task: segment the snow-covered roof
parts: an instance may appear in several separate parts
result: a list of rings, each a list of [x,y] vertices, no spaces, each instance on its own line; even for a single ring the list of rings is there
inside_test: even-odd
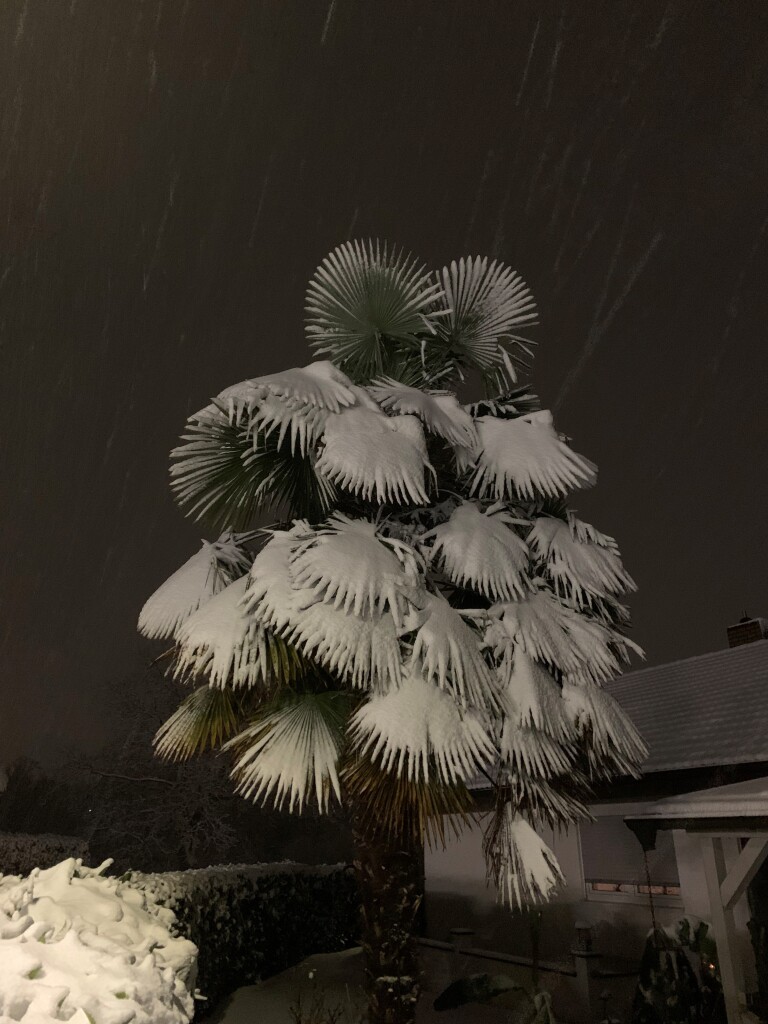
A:
[[[661,819],[719,819],[758,817],[768,817],[768,778],[763,777],[699,791],[675,795],[652,802],[646,802],[626,816],[632,820]]]
[[[768,639],[626,674],[604,685],[630,717],[650,748],[650,754],[642,769],[644,773],[698,767],[768,762]]]

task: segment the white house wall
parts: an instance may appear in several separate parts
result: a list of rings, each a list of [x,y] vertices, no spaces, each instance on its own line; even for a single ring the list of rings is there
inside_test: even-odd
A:
[[[494,888],[486,885],[482,841],[483,824],[486,819],[449,843],[445,850],[425,850],[426,925],[428,938],[448,940],[450,928],[474,928],[472,944],[477,947],[529,956],[531,951],[530,928],[526,915],[510,912],[496,903]],[[586,900],[578,828],[574,827],[566,833],[554,834],[547,830],[540,830],[541,836],[554,850],[566,879],[566,885],[551,902],[542,908],[540,954],[543,959],[561,959],[573,945],[576,921],[585,921],[593,925],[596,949],[608,955],[639,957],[651,922],[648,902],[636,897],[621,901],[612,896]],[[683,916],[682,904],[669,906],[657,900],[656,917],[661,926],[672,925]]]

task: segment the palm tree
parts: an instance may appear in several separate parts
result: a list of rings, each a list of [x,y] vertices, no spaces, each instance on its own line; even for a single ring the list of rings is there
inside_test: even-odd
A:
[[[423,841],[445,841],[445,823],[466,820],[474,807],[466,784],[482,771],[494,778],[497,808],[484,840],[488,866],[501,900],[513,907],[547,899],[562,879],[556,859],[534,828],[567,824],[587,815],[590,780],[635,772],[645,752],[641,739],[602,686],[637,649],[624,635],[629,615],[619,598],[634,588],[613,539],[578,519],[563,503],[570,491],[595,483],[595,466],[571,448],[529,388],[516,382],[532,346],[521,332],[537,320],[533,297],[516,272],[483,258],[458,260],[436,274],[386,244],[353,242],[341,245],[322,262],[308,288],[307,334],[317,362],[235,384],[190,418],[181,445],[172,452],[171,487],[184,512],[222,532],[165,582],[143,607],[138,627],[149,637],[172,638],[172,673],[197,685],[155,738],[159,755],[181,759],[212,745],[235,753],[233,777],[242,796],[300,813],[311,801],[321,812],[340,802],[348,809],[357,845],[371,1022],[413,1022],[419,987],[413,928],[420,901],[418,863]],[[463,405],[455,391],[482,386],[487,397]],[[254,531],[266,512],[273,525]]]

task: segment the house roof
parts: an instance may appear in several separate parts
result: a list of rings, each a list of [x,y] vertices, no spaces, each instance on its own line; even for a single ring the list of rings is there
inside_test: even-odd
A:
[[[626,674],[605,685],[637,727],[651,750],[642,768],[644,773],[701,767],[768,762],[768,640],[763,640]]]
[[[759,778],[718,787],[671,796],[657,801],[642,803],[626,816],[631,820],[692,819],[696,820],[768,817],[768,778]]]

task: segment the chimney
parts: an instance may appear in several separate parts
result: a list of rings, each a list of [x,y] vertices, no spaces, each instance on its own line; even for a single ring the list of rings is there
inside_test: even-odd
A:
[[[768,619],[760,617],[754,618],[745,614],[736,624],[727,627],[728,647],[733,648],[744,644],[748,644],[768,638]]]

